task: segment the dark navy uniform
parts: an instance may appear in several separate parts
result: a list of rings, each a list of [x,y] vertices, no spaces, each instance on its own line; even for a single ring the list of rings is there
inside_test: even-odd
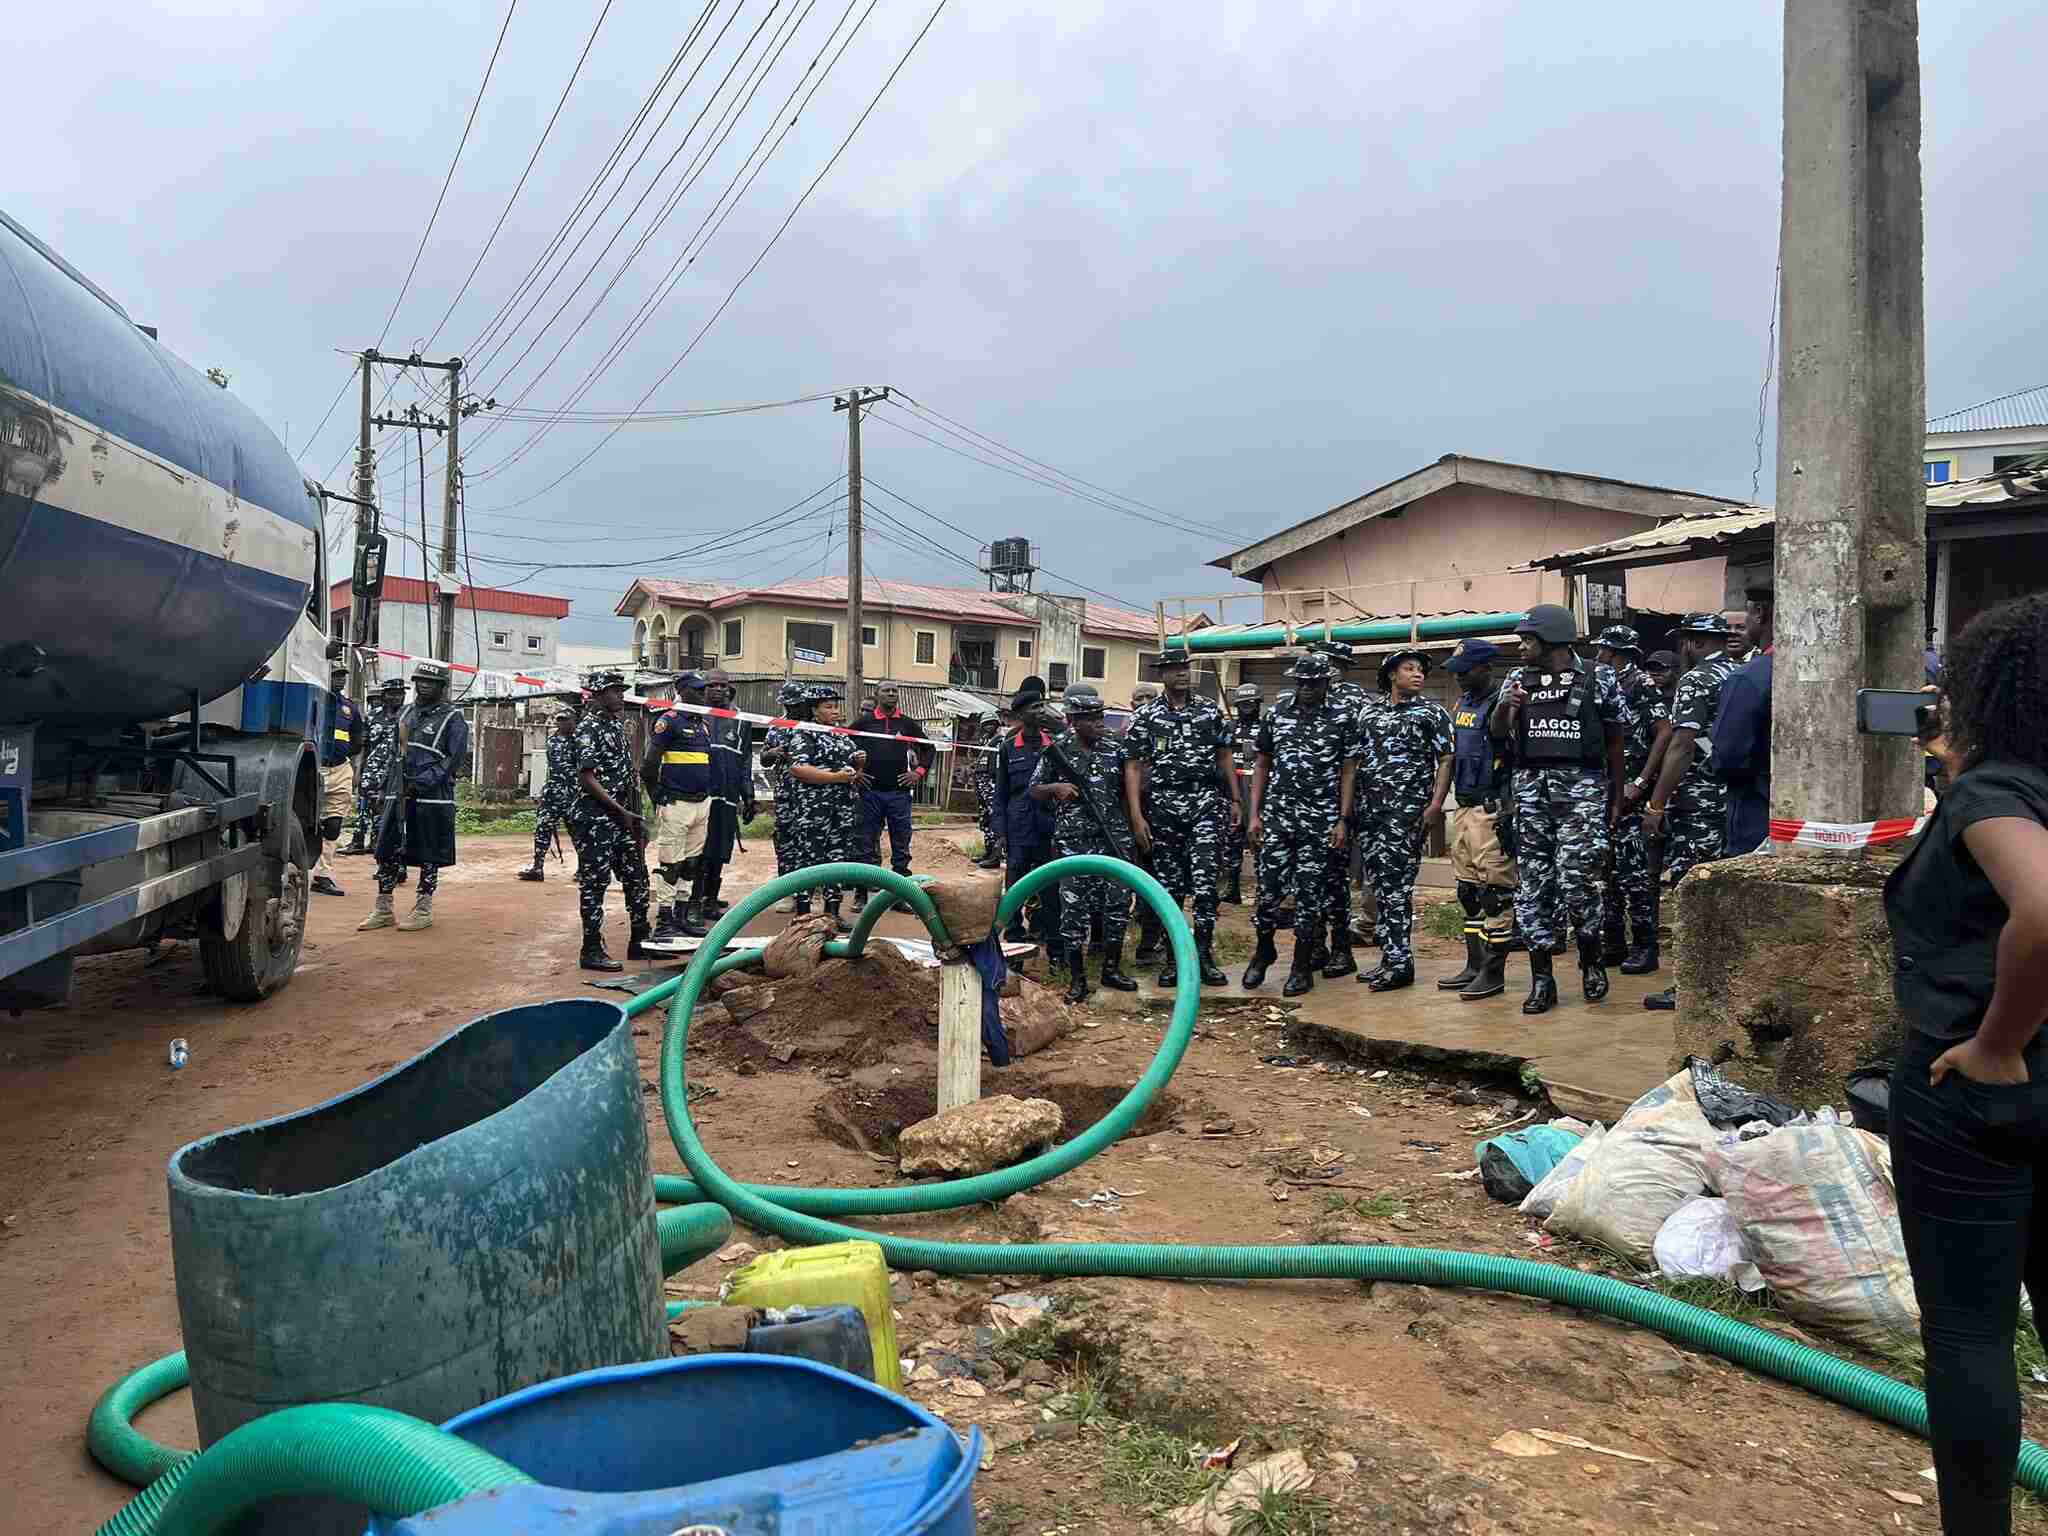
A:
[[[742,825],[752,819],[757,808],[754,787],[754,750],[749,724],[742,720],[713,717],[706,721],[713,754],[713,812],[703,859],[706,875],[706,896],[715,901],[721,871],[737,850]]]
[[[421,869],[417,893],[430,898],[437,886],[439,868],[456,863],[456,780],[470,758],[470,729],[459,707],[445,700],[431,705],[408,704],[398,718],[392,770],[386,775],[377,848],[377,890],[384,895],[395,889],[407,865]]]
[[[633,827],[620,825],[602,801],[580,789],[568,820],[579,857],[577,879],[580,912],[587,938],[602,925],[605,895],[616,874],[635,931],[647,929],[651,894],[644,854]],[[641,806],[641,792],[624,719],[594,708],[584,714],[574,736],[573,765],[578,781],[586,770],[628,812],[637,814]]]
[[[1001,737],[994,774],[996,806],[1002,822],[1008,883],[1014,885],[1053,856],[1054,813],[1050,804],[1032,799],[1027,792],[1036,777],[1039,760],[1051,737],[1045,733],[1022,727]],[[1040,942],[1054,942],[1060,923],[1057,885],[1040,891],[1036,927]],[[1013,938],[1022,937],[1022,913],[1011,928]]]
[[[1465,916],[1466,964],[1462,971],[1438,981],[1440,990],[1458,990],[1476,1000],[1504,990],[1505,957],[1513,936],[1513,896],[1517,881],[1516,867],[1500,841],[1500,822],[1511,801],[1512,760],[1509,745],[1492,735],[1491,718],[1499,701],[1500,687],[1489,678],[1484,687],[1465,686],[1451,713],[1453,738],[1452,809],[1449,814],[1449,846],[1458,897]],[[1489,641],[1468,641],[1446,663],[1457,676],[1491,666],[1501,652]]]
[[[647,762],[651,775],[655,803],[653,901],[671,913],[685,899],[695,879],[708,833],[715,779],[712,741],[707,717],[692,710],[670,709],[657,718],[649,733]],[[688,679],[692,689],[701,689],[702,677],[692,673]]]

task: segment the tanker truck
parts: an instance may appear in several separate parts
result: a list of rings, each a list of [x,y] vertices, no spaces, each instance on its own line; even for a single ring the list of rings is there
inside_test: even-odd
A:
[[[297,965],[321,827],[317,750],[330,716],[322,503],[282,444],[244,404],[183,361],[34,235],[0,213],[0,1007],[13,1011],[63,1002],[77,957],[193,939],[212,991],[227,1000],[256,1001],[286,984]]]

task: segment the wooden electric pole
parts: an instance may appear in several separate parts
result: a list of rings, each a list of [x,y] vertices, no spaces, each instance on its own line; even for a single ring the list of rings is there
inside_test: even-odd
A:
[[[459,422],[463,414],[460,389],[462,360],[457,356],[444,365],[448,373],[449,387],[441,559],[440,620],[435,647],[436,658],[445,662],[453,660],[454,614],[459,583],[452,575],[458,568],[459,468]]]
[[[860,426],[861,408],[888,399],[891,390],[886,386],[880,390],[861,388],[835,399],[834,411],[845,411],[848,416],[847,589],[847,719],[857,718],[863,706],[864,623],[863,604],[863,544]]]
[[[374,350],[361,354],[361,411],[356,483],[356,534],[357,556],[351,572],[361,571],[363,552],[374,534],[375,475],[372,442],[372,373]],[[368,680],[359,647],[373,645],[376,638],[374,602],[355,587],[352,573],[349,663],[349,693],[358,707],[364,703]]]

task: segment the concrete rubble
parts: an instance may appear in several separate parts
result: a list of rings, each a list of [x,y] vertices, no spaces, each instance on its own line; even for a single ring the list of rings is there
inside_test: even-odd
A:
[[[1065,1121],[1059,1105],[1044,1099],[1021,1100],[1009,1095],[997,1095],[946,1111],[903,1129],[898,1142],[900,1172],[908,1176],[962,1176],[979,1174],[1010,1165],[1058,1141]]]

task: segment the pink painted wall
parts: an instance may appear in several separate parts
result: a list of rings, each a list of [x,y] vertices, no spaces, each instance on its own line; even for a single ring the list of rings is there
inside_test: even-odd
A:
[[[1631,609],[1678,615],[1695,612],[1719,612],[1725,610],[1725,559],[1713,558],[1638,569],[1626,573],[1626,598]]]

